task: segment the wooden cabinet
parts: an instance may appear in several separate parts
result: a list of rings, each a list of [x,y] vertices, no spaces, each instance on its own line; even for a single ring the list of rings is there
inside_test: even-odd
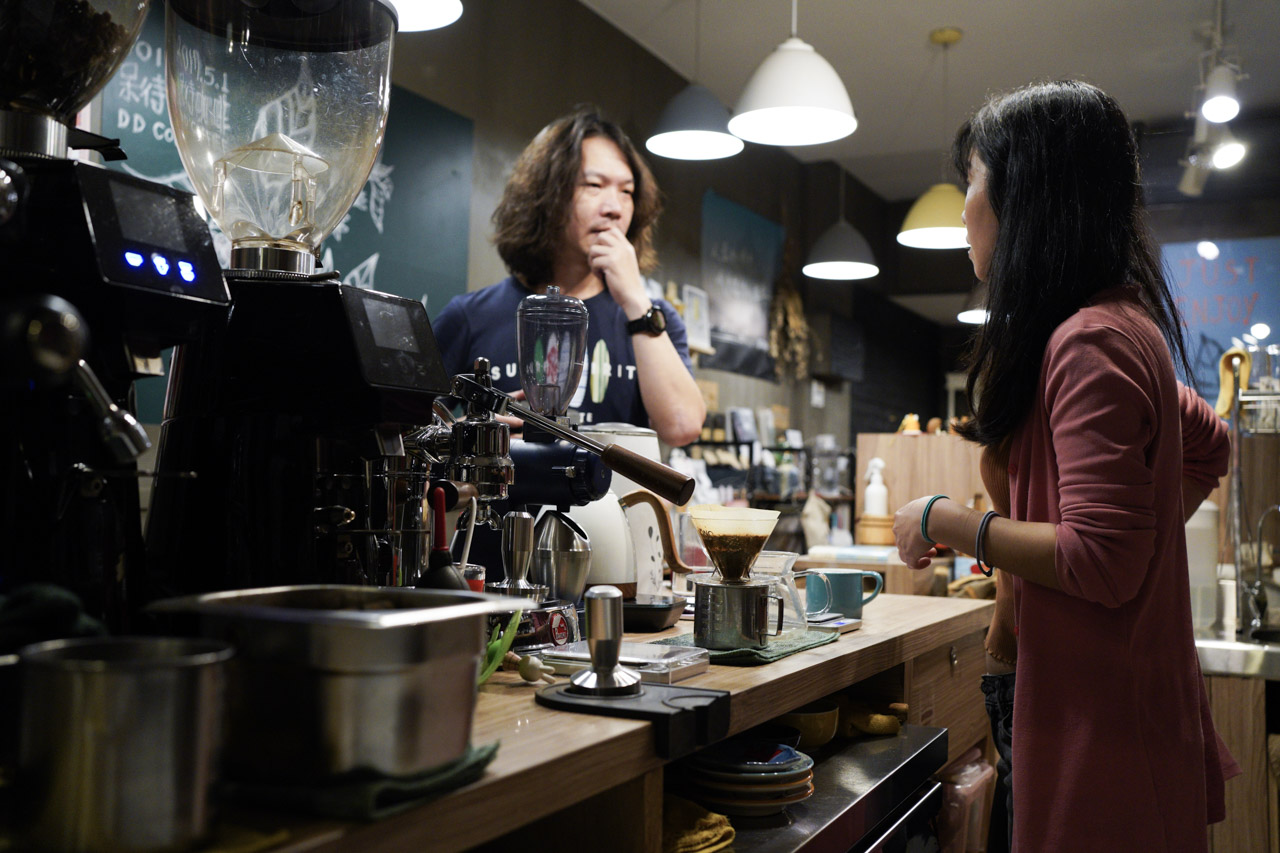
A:
[[[926,725],[946,726],[949,732],[948,762],[953,761],[973,746],[984,745],[989,735],[989,722],[979,684],[985,668],[984,633],[976,632],[920,655],[910,661],[906,674],[906,688],[910,722]]]
[[[290,822],[290,842],[280,849],[381,853],[428,850],[438,853],[467,850],[559,850],[587,839],[603,839],[611,853],[658,853],[661,849],[662,789],[665,762],[654,754],[650,725],[642,721],[554,711],[533,702],[534,687],[522,683],[514,673],[498,673],[481,688],[472,740],[478,744],[502,742],[496,757],[480,781],[406,812],[368,825]],[[983,739],[985,717],[980,689],[982,635],[991,618],[991,601],[884,594],[865,609],[862,627],[830,644],[803,651],[760,667],[715,666],[681,684],[730,691],[730,734],[738,733],[811,701],[856,684],[876,697],[911,701],[913,722],[949,727],[949,753],[954,756]],[[661,634],[630,637],[638,641],[691,630],[691,623],[683,622]],[[280,827],[268,819],[258,824]]]
[[[1280,851],[1280,838],[1269,829],[1278,808],[1269,766],[1265,706],[1266,681],[1259,678],[1212,675],[1205,678],[1214,725],[1243,772],[1225,783],[1226,820],[1210,826],[1210,848],[1215,853],[1234,853],[1238,851]]]

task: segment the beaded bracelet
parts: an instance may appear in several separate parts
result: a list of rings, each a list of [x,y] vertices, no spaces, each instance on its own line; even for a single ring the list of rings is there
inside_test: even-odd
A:
[[[940,499],[949,499],[947,495],[937,494],[930,498],[926,504],[922,514],[921,523],[921,533],[924,540],[931,545],[937,545],[936,541],[930,538],[927,532],[927,521],[929,513],[934,503]]]
[[[984,576],[991,577],[994,568],[986,565],[985,552],[983,543],[986,530],[990,522],[997,514],[993,509],[985,513],[979,525],[975,541],[974,554],[977,566]]]

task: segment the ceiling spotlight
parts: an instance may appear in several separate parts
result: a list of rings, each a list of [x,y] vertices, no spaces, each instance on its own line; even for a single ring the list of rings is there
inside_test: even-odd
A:
[[[1236,72],[1225,63],[1219,63],[1211,70],[1206,80],[1204,101],[1201,106],[1201,113],[1209,122],[1218,123],[1230,121],[1239,113],[1240,105],[1236,95]]]
[[[1246,146],[1234,137],[1226,124],[1210,125],[1200,113],[1195,115],[1195,129],[1183,165],[1187,167],[1179,184],[1179,190],[1187,195],[1198,196],[1202,190],[1209,170],[1213,169],[1220,170],[1231,168],[1241,162],[1248,152]]]
[[[1219,256],[1219,249],[1215,243],[1211,241],[1199,241],[1196,246],[1197,254],[1203,259],[1213,261]]]
[[[1219,137],[1211,152],[1211,163],[1214,168],[1221,170],[1230,168],[1238,164],[1245,158],[1246,148],[1244,144],[1235,139],[1226,126],[1220,126],[1219,131]]]
[[[1191,162],[1184,162],[1184,170],[1177,187],[1178,191],[1184,195],[1192,197],[1199,197],[1202,193],[1211,170],[1204,166]]]

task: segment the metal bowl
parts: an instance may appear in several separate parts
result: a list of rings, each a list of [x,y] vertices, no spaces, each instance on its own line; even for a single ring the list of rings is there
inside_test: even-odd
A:
[[[236,646],[237,655],[229,665],[227,771],[228,777],[273,782],[312,782],[359,770],[399,777],[442,766],[461,757],[468,748],[488,614],[510,607],[510,600],[469,591],[315,585],[220,592],[154,602],[147,610],[177,618],[167,628],[225,640]]]

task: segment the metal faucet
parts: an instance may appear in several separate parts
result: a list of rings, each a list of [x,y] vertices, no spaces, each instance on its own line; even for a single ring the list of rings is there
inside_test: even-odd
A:
[[[1256,575],[1254,583],[1250,585],[1250,596],[1251,610],[1250,633],[1251,637],[1261,627],[1266,613],[1267,601],[1264,585],[1263,574],[1263,542],[1262,538],[1264,523],[1268,515],[1273,512],[1280,514],[1280,504],[1276,504],[1267,508],[1260,514],[1256,527],[1256,534],[1254,539]]]

